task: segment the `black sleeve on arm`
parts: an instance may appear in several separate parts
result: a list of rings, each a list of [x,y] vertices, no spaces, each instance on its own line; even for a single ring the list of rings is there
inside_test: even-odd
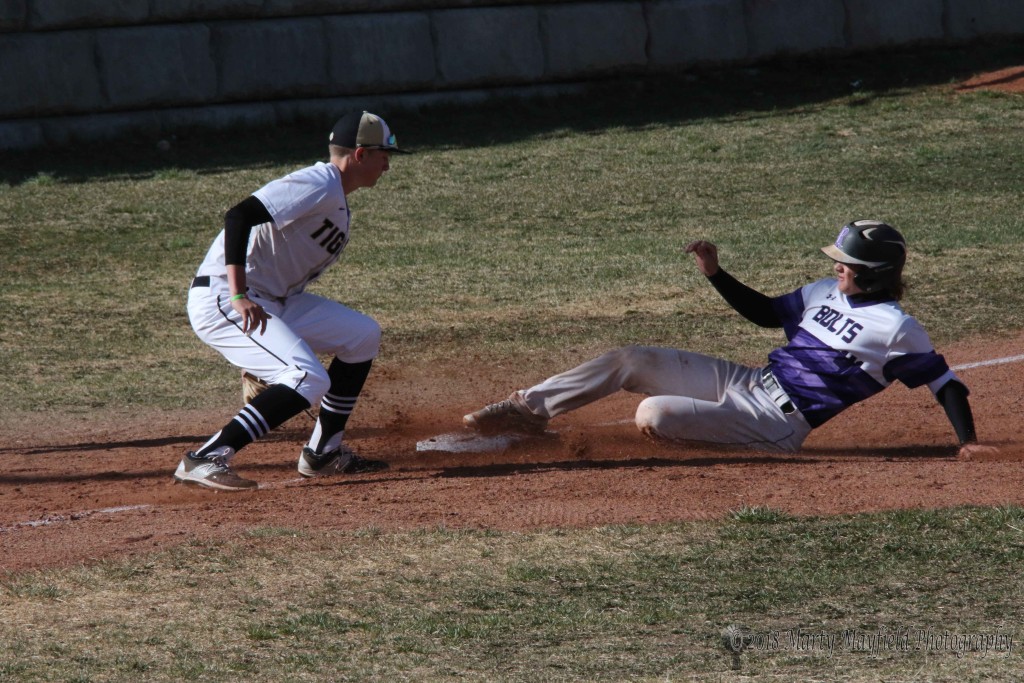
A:
[[[967,397],[969,392],[966,386],[957,380],[950,380],[940,388],[936,395],[937,400],[943,407],[956,432],[960,444],[977,442],[975,426],[971,409]]]
[[[724,299],[740,314],[758,326],[774,328],[782,327],[782,323],[774,309],[771,298],[741,283],[720,267],[717,273],[707,278]]]
[[[249,236],[253,226],[272,221],[270,214],[260,200],[251,195],[227,211],[224,219],[225,241],[225,264],[230,265],[244,265],[245,261]]]

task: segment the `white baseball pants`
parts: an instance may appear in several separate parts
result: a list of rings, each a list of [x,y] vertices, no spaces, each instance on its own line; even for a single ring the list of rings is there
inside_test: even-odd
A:
[[[520,392],[528,407],[536,414],[550,418],[578,408],[622,389],[651,397],[640,402],[635,418],[638,428],[646,434],[672,441],[704,442],[773,451],[796,452],[812,429],[798,411],[785,414],[764,388],[760,379],[761,370],[703,355],[675,349],[635,346],[627,346],[608,353]]]
[[[309,293],[303,293],[280,300],[262,297],[250,291],[248,297],[261,305],[270,316],[264,334],[257,330],[248,335],[241,330],[241,317],[232,307],[226,278],[209,277],[209,286],[193,286],[189,292],[187,310],[193,329],[202,341],[218,351],[232,364],[271,384],[283,384],[294,389],[313,405],[317,405],[330,386],[328,373],[316,354],[332,354],[345,363],[361,363],[375,358],[379,351],[381,331],[377,322],[370,317],[334,301]]]

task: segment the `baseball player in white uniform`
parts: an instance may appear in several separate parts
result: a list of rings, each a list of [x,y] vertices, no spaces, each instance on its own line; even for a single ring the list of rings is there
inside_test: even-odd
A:
[[[636,346],[617,349],[464,417],[465,426],[486,433],[511,430],[542,433],[549,419],[622,389],[647,395],[636,411],[635,421],[641,432],[656,438],[786,452],[797,451],[811,431],[850,406],[869,397],[898,380],[909,387],[928,386],[946,412],[960,442],[962,458],[994,448],[978,444],[966,386],[934,349],[921,325],[898,304],[905,288],[901,277],[907,251],[903,236],[887,223],[861,219],[844,226],[835,242],[821,250],[834,261],[834,275],[773,299],[745,286],[719,267],[716,245],[703,241],[691,242],[684,250],[694,255],[698,268],[732,307],[758,326],[782,328],[789,342],[769,354],[767,366],[754,368],[682,350]]]
[[[238,476],[229,464],[237,452],[302,411],[319,404],[319,414],[310,439],[299,455],[298,472],[306,477],[383,469],[387,463],[359,458],[343,443],[344,429],[379,349],[381,331],[371,317],[305,290],[341,255],[350,238],[349,194],[359,189],[372,187],[389,168],[390,153],[402,152],[384,119],[367,112],[353,112],[337,120],[329,139],[330,160],[303,168],[265,185],[225,213],[224,228],[212,244],[190,287],[187,308],[191,324],[199,338],[244,372],[264,382],[268,388],[257,395],[221,429],[196,450],[185,455],[174,474],[175,481],[228,491],[256,489],[258,483]],[[325,370],[317,354],[333,356]]]

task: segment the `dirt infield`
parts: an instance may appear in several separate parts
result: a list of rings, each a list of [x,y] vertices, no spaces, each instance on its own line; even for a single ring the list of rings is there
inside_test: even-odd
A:
[[[237,471],[262,483],[255,493],[222,494],[172,484],[171,475],[183,451],[217,429],[229,415],[194,414],[118,415],[103,424],[92,420],[59,427],[28,423],[6,430],[0,441],[0,543],[3,549],[0,567],[10,570],[62,565],[144,553],[189,540],[223,538],[259,527],[403,530],[440,527],[513,530],[716,518],[743,506],[766,506],[798,515],[975,505],[1024,504],[1024,398],[1024,361],[965,369],[982,440],[1002,447],[996,461],[957,462],[953,431],[929,392],[896,386],[839,416],[812,434],[803,453],[790,456],[677,448],[646,441],[628,421],[641,397],[621,394],[552,421],[553,436],[516,444],[501,453],[418,453],[416,442],[459,428],[460,415],[512,390],[495,369],[473,368],[443,378],[410,372],[373,374],[349,432],[350,442],[365,455],[390,461],[390,471],[315,481],[300,480],[295,469],[297,455],[312,423],[304,414],[238,455]],[[993,341],[966,343],[942,350],[952,366],[1024,354],[1024,335]]]
[[[172,484],[171,475],[183,452],[222,426],[229,413],[130,414],[69,421],[30,416],[0,434],[0,569],[23,570],[144,554],[193,539],[220,539],[262,527],[401,530],[440,527],[508,530],[710,519],[744,506],[766,506],[801,516],[964,505],[1024,504],[1024,361],[972,367],[959,372],[968,385],[981,439],[1000,448],[998,455],[986,461],[958,461],[953,430],[929,392],[896,386],[842,414],[813,433],[800,454],[786,456],[673,447],[644,440],[628,420],[642,397],[620,394],[552,422],[556,434],[488,454],[417,452],[416,442],[459,429],[461,414],[504,396],[512,389],[503,369],[464,367],[445,373],[374,371],[348,432],[349,442],[366,456],[389,461],[390,471],[306,482],[297,475],[295,462],[313,421],[302,415],[241,453],[235,463],[241,475],[261,481],[259,492],[222,494]],[[952,366],[1024,355],[1024,333],[995,340],[976,340],[941,349]],[[975,77],[955,88],[960,92],[982,89],[1024,93],[1024,66]]]
[[[955,90],[962,92],[982,90],[1019,93],[1024,92],[1024,66],[1016,66],[978,75],[960,84]]]

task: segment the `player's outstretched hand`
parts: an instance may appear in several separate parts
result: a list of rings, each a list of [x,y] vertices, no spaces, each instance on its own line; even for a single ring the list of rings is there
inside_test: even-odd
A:
[[[262,336],[266,329],[267,321],[271,316],[257,303],[247,298],[242,298],[231,301],[232,307],[242,316],[242,329],[245,334],[250,335],[259,328],[259,332]]]
[[[976,442],[963,444],[960,448],[958,455],[958,459],[963,460],[983,459],[999,453],[999,449],[994,446],[984,445]]]
[[[709,277],[718,272],[719,268],[717,248],[713,243],[707,241],[699,240],[688,243],[685,248],[685,252],[693,254],[698,268],[704,275]]]

